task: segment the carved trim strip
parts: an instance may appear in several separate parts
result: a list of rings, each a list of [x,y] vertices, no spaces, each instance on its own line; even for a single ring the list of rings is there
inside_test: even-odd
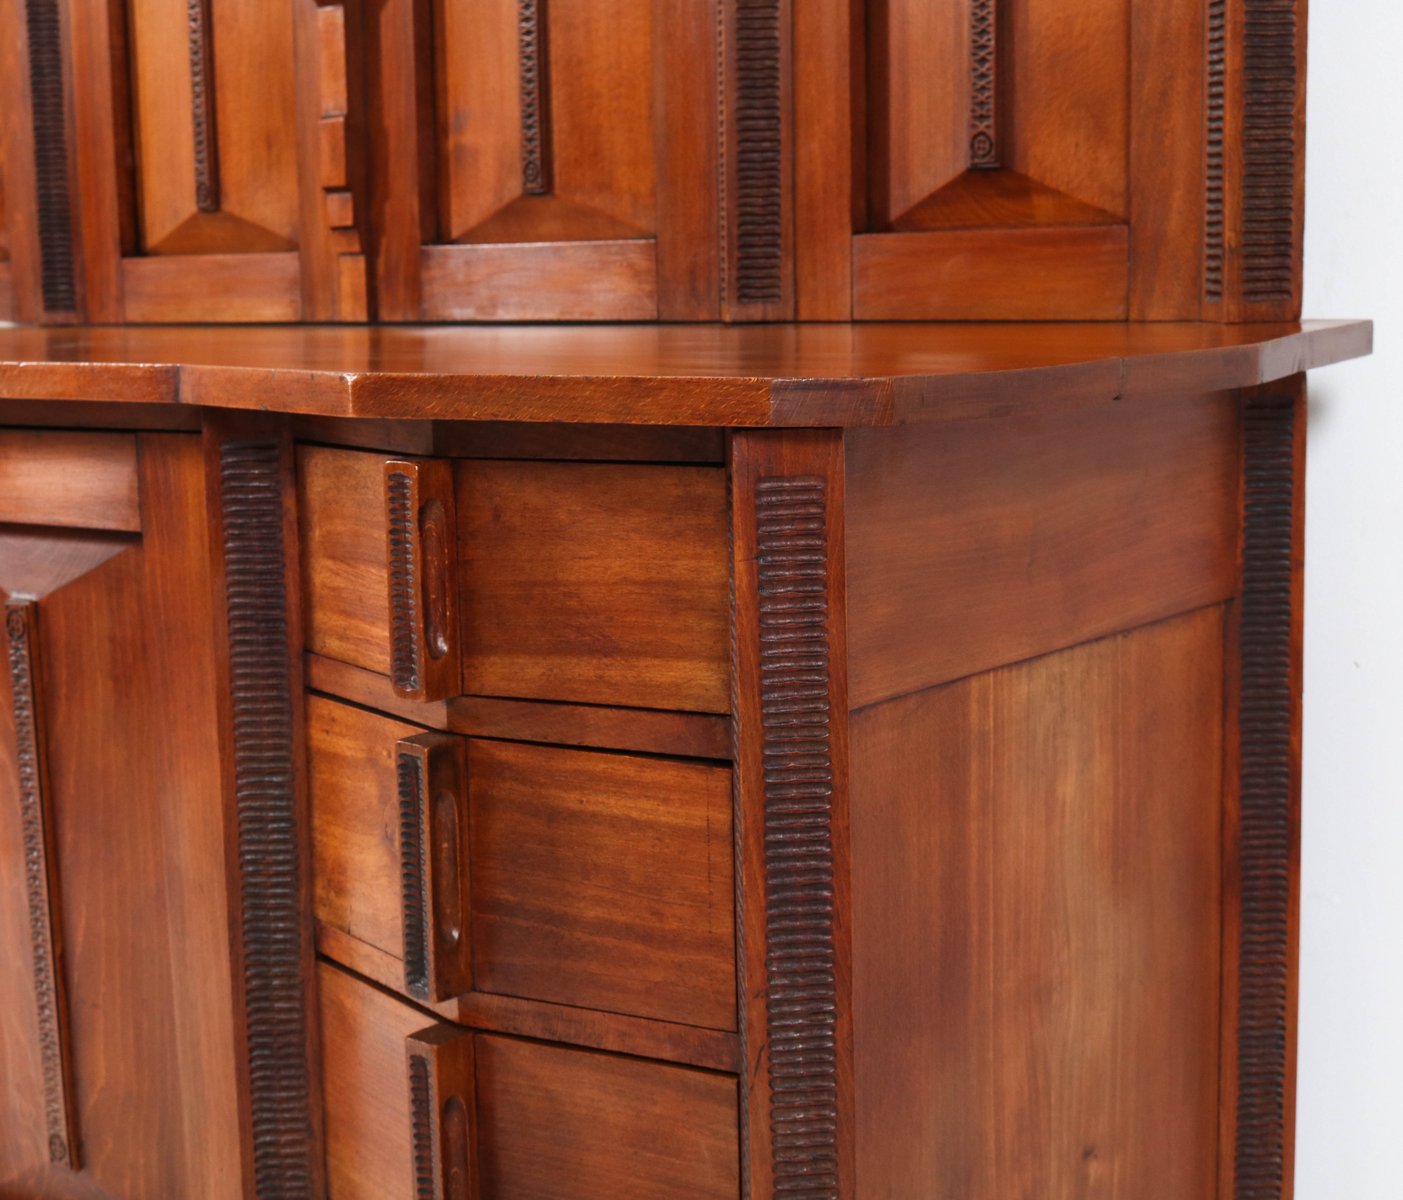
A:
[[[1294,405],[1290,395],[1247,402],[1244,427],[1244,473],[1243,577],[1240,620],[1240,807],[1239,854],[1241,875],[1235,1169],[1235,1200],[1274,1200],[1283,1194],[1289,1072],[1292,875],[1295,841],[1293,742],[1295,724],[1293,618],[1296,478]]]
[[[68,1021],[61,948],[56,930],[58,919],[51,823],[47,805],[47,786],[41,753],[33,647],[37,609],[31,601],[8,604],[6,615],[9,670],[12,686],[19,799],[44,1102],[49,1161],[77,1172],[80,1166],[68,1037]]]
[[[387,471],[385,476],[388,543],[388,575],[391,631],[391,674],[394,687],[403,694],[414,694],[421,691],[418,582],[419,578],[416,550],[417,517],[414,479],[403,471]]]
[[[997,0],[971,0],[971,92],[969,166],[973,169],[992,169],[999,167],[997,86],[998,74]]]
[[[1289,302],[1293,298],[1296,278],[1297,166],[1299,151],[1297,125],[1298,76],[1298,0],[1245,0],[1243,66],[1243,210],[1241,244],[1243,299],[1249,303]]]
[[[57,0],[25,0],[31,96],[42,299],[46,313],[72,313],[76,311],[76,285],[74,265],[72,217],[69,192],[67,136],[60,8]]]
[[[523,192],[528,195],[544,195],[550,192],[548,67],[546,59],[547,41],[547,0],[519,0],[519,57],[522,147]]]
[[[769,1075],[775,1193],[804,1200],[825,1200],[838,1195],[836,1006],[834,879],[832,828],[834,780],[827,588],[826,486],[821,478],[760,479],[756,488],[756,534],[764,807]]]
[[[423,799],[428,783],[421,757],[401,750],[397,756],[397,774],[400,810],[402,920],[404,952],[404,975],[406,987],[418,999],[428,999],[430,990],[429,949],[431,941],[428,898],[424,892],[428,868],[426,853],[427,832],[425,826]]]
[[[186,0],[191,90],[196,203],[199,211],[207,213],[218,211],[220,206],[216,130],[214,59],[212,43],[212,23],[208,0]]]
[[[736,196],[736,298],[739,304],[771,304],[783,301],[783,129],[781,0],[737,0],[735,19],[735,89],[734,96]]]
[[[220,445],[219,465],[229,649],[240,924],[255,1188],[258,1197],[282,1199],[313,1195],[315,1180],[311,1075],[304,970],[308,955],[293,727],[293,707],[280,445],[274,440],[227,440]]]
[[[409,1057],[409,1078],[415,1200],[436,1200],[434,1116],[430,1061],[422,1055],[411,1053]]]
[[[1225,164],[1226,77],[1227,61],[1227,0],[1210,0],[1208,10],[1207,132],[1206,137],[1206,207],[1204,280],[1205,294],[1210,301],[1221,301],[1224,291],[1226,221]]]

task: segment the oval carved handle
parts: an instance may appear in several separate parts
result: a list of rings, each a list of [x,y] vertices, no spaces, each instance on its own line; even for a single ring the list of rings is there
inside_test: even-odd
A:
[[[422,1031],[407,1038],[406,1049],[409,1084],[415,1200],[470,1200],[474,1193],[475,1089],[472,1033],[442,1024]]]
[[[402,907],[405,986],[417,999],[437,1003],[463,995],[472,989],[471,962],[468,944],[469,894],[467,842],[467,771],[464,739],[450,734],[427,733],[397,742],[396,760],[400,822]]]
[[[457,613],[457,563],[452,466],[443,460],[389,460],[384,465],[388,557],[387,570],[391,647],[391,675],[396,694],[421,701],[443,700],[460,692],[460,661]]]

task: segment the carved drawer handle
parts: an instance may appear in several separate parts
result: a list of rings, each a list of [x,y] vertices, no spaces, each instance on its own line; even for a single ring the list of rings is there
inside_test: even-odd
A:
[[[17,782],[25,860],[23,866],[27,896],[49,1162],[76,1171],[80,1169],[63,961],[54,837],[46,768],[37,646],[38,606],[29,600],[8,603],[6,617],[9,672],[12,684]]]
[[[400,813],[405,988],[417,998],[434,1003],[459,997],[472,989],[471,962],[468,944],[469,888],[466,842],[467,765],[464,741],[455,735],[427,733],[397,743],[397,771]]]
[[[449,1026],[435,1026],[408,1037],[406,1045],[410,1096],[415,1200],[470,1200],[475,1159],[475,1095],[472,1033]]]
[[[440,460],[391,460],[384,466],[388,554],[388,577],[392,681],[397,695],[424,701],[444,700],[460,691],[460,662],[457,611],[457,565],[452,466]]]

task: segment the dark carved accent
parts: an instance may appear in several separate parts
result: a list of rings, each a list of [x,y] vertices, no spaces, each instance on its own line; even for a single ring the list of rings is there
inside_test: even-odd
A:
[[[76,289],[74,265],[72,217],[69,192],[67,136],[60,8],[57,0],[26,0],[26,9],[37,200],[42,300],[46,313],[71,313],[76,311]]]
[[[736,300],[742,304],[778,304],[783,298],[782,266],[783,248],[783,129],[781,0],[737,0],[735,16],[735,44],[736,268]]]
[[[1246,0],[1244,7],[1243,60],[1243,186],[1241,250],[1243,299],[1249,303],[1287,302],[1293,298],[1296,274],[1297,166],[1300,149],[1297,133],[1298,67],[1298,0]]]
[[[1225,210],[1225,139],[1227,40],[1227,0],[1210,0],[1208,13],[1206,188],[1204,287],[1206,297],[1212,301],[1221,301],[1224,291],[1226,219]]]
[[[418,571],[416,561],[416,524],[414,480],[405,472],[391,471],[386,473],[386,507],[389,553],[388,573],[391,633],[391,675],[395,687],[403,693],[415,693],[421,689],[420,655],[418,629]]]
[[[1244,445],[1245,471],[1242,592],[1240,622],[1240,816],[1241,924],[1239,956],[1238,1063],[1235,1200],[1277,1200],[1283,1193],[1288,1070],[1291,880],[1294,840],[1293,737],[1293,610],[1295,475],[1295,418],[1290,395],[1248,402],[1245,413]]]
[[[292,690],[280,445],[270,440],[227,440],[220,445],[220,485],[229,645],[240,925],[255,1189],[259,1198],[290,1198],[311,1196],[315,1179],[308,1021],[303,976],[308,950],[303,895],[300,819],[296,788]]]
[[[48,812],[36,701],[33,637],[36,612],[33,602],[15,602],[7,607],[8,660],[13,693],[15,749],[34,982],[49,1162],[75,1171],[80,1168],[70,1069],[67,1012],[60,947],[56,934],[58,916],[53,875],[51,822]]]
[[[409,1075],[415,1200],[436,1200],[435,1179],[435,1141],[433,1128],[434,1118],[430,1061],[422,1055],[409,1054]]]
[[[997,0],[971,0],[971,95],[969,167],[976,169],[990,169],[999,167],[997,86],[998,69]]]
[[[549,114],[546,0],[519,0],[519,58],[522,142],[523,191],[529,195],[547,195],[551,189],[549,150]]]
[[[418,756],[401,752],[397,757],[397,771],[400,813],[402,911],[405,984],[410,993],[420,999],[429,998],[429,949],[431,936],[428,897],[424,894],[427,869],[425,821],[421,799],[427,787],[423,762]]]
[[[775,1193],[805,1200],[822,1200],[838,1195],[834,882],[832,822],[834,779],[831,740],[830,648],[828,639],[826,489],[820,478],[762,479],[756,489],[756,533],[765,845],[767,1016]]]
[[[215,112],[214,57],[211,42],[212,26],[208,0],[186,0],[191,88],[196,200],[199,212],[217,212],[220,206]]]

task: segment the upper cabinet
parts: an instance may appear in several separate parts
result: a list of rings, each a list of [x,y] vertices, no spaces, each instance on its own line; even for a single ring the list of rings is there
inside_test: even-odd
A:
[[[29,119],[8,122],[0,151],[0,314],[10,289],[25,320],[676,321],[962,319],[1252,320],[1293,318],[1299,311],[1305,28],[1300,0],[624,0],[0,0],[0,102]]]

